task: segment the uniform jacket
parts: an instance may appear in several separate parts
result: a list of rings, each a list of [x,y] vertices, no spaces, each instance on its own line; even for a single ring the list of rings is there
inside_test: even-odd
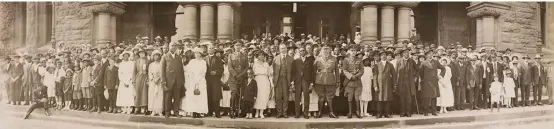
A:
[[[183,57],[180,55],[176,53],[175,56],[172,56],[171,52],[168,52],[162,57],[161,62],[161,69],[162,80],[161,78],[162,83],[162,87],[164,91],[169,91],[173,89],[175,85],[176,87],[174,88],[178,89],[184,85],[184,80],[183,61]]]
[[[339,74],[338,62],[337,58],[332,56],[325,57],[321,56],[317,56],[315,60],[314,65],[316,71],[315,80],[315,84],[326,85],[337,85],[339,82],[340,72]]]
[[[343,65],[342,66],[343,72],[352,74],[352,78],[350,79],[346,78],[343,83],[345,85],[348,87],[360,87],[362,86],[361,77],[363,75],[364,71],[364,67],[361,59],[356,57],[352,58],[348,57],[350,58],[345,58],[343,62],[345,64]]]
[[[229,76],[228,83],[230,84],[234,84],[241,83],[245,80],[242,79],[246,79],[246,71],[248,67],[248,60],[246,55],[240,52],[234,52],[228,56],[227,62],[228,64]]]

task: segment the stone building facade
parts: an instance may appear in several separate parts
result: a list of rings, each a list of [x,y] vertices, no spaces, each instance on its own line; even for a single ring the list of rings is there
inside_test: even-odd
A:
[[[132,40],[138,35],[147,36],[152,38],[157,36],[168,37],[174,40],[186,38],[198,41],[227,40],[248,35],[250,39],[254,36],[260,36],[264,33],[293,35],[308,34],[321,37],[334,37],[342,34],[353,39],[356,32],[361,32],[361,44],[373,44],[377,41],[388,44],[410,39],[412,36],[419,35],[423,43],[446,46],[460,42],[463,46],[486,47],[492,47],[502,50],[509,48],[519,53],[532,54],[539,52],[541,46],[552,47],[554,27],[550,26],[552,19],[552,8],[554,3],[536,2],[374,2],[338,2],[334,3],[316,2],[303,2],[299,3],[285,2],[226,2],[222,3],[190,2],[1,2],[0,7],[0,45],[4,52],[27,46],[34,48],[46,45],[51,42],[68,46],[87,44],[96,45],[111,42],[116,42]]]

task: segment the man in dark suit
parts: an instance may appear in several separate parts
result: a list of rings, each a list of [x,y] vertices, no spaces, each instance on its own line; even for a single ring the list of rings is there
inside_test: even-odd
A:
[[[411,117],[412,111],[411,113],[412,96],[416,96],[416,91],[415,80],[418,75],[417,76],[417,71],[416,62],[412,59],[410,57],[409,52],[408,50],[405,50],[401,51],[402,55],[402,59],[397,60],[397,69],[398,67],[397,74],[397,79],[396,84],[398,88],[397,93],[399,96],[401,107],[401,112],[400,116],[402,117],[406,116],[407,117]]]
[[[541,57],[540,55],[536,55],[535,58],[535,62],[533,66],[532,67],[533,83],[533,96],[534,100],[533,105],[542,105],[542,101],[541,103],[542,97],[542,92],[543,87],[545,87],[547,83],[547,74],[546,69],[542,63],[541,65]]]
[[[374,88],[376,95],[377,93],[376,98],[373,99],[377,101],[377,109],[378,113],[377,114],[377,118],[383,118],[381,117],[391,118],[390,111],[390,104],[393,100],[393,93],[396,88],[395,85],[396,84],[392,81],[396,80],[396,71],[390,61],[387,61],[387,56],[392,56],[392,52],[384,52],[380,53],[381,57],[381,61],[377,62],[375,63],[377,63],[374,68]]]
[[[304,118],[309,119],[308,111],[309,107],[309,102],[310,98],[309,93],[310,93],[312,88],[313,88],[315,75],[314,68],[314,62],[315,58],[312,56],[307,56],[306,53],[306,49],[303,47],[299,47],[298,50],[300,58],[296,59],[293,61],[292,70],[292,77],[295,84],[294,95],[295,93],[295,118],[299,118],[300,114],[300,108],[301,110],[300,104],[302,96],[303,94],[304,101],[303,106],[304,106],[303,110]]]
[[[230,106],[231,104],[230,117],[233,119],[238,116],[239,111],[240,97],[241,97],[239,92],[241,91],[240,89],[244,84],[248,67],[247,54],[242,52],[242,43],[238,42],[234,45],[235,52],[229,55],[227,60],[229,73],[228,85],[231,92],[231,99]]]
[[[456,89],[454,95],[455,93],[455,106],[454,108],[458,110],[464,110],[464,105],[466,102],[466,92],[470,92],[466,91],[468,86],[469,75],[470,69],[469,69],[471,65],[468,61],[468,57],[464,55],[462,55],[455,61],[457,62],[451,61],[456,64],[457,68],[456,73],[458,77],[457,83],[456,87],[453,87]]]
[[[490,85],[492,82],[493,75],[491,59],[490,57],[484,54],[483,53],[480,59],[481,59],[481,65],[483,69],[482,83],[480,84],[482,85],[481,90],[481,96],[479,106],[483,108],[488,109],[490,105],[490,94],[489,89]]]
[[[104,105],[103,104],[105,97],[104,98],[105,71],[109,64],[108,57],[108,53],[106,49],[102,49],[101,51],[100,49],[100,56],[101,58],[99,64],[95,64],[95,67],[93,71],[92,81],[94,86],[95,94],[94,94],[96,106],[90,111],[92,112],[96,112],[100,113],[103,109]]]
[[[497,75],[500,82],[503,82],[504,76],[504,72],[503,74],[505,66],[504,65],[501,61],[502,61],[502,56],[496,56],[492,63],[492,73],[494,77],[495,73]]]
[[[458,110],[458,106],[460,105],[459,101],[455,101],[460,99],[457,97],[462,97],[458,95],[459,91],[459,71],[458,72],[459,67],[460,67],[458,62],[459,62],[458,56],[456,52],[452,52],[450,55],[450,60],[451,60],[449,64],[448,65],[451,69],[452,76],[451,77],[451,83],[454,95],[454,110]]]
[[[280,44],[282,45],[279,45],[280,54],[274,58],[273,65],[273,78],[273,82],[275,85],[275,97],[277,113],[278,113],[277,118],[288,118],[287,114],[290,85],[293,84],[291,77],[293,58],[287,55],[288,51],[287,46],[284,44]]]
[[[436,105],[437,97],[440,97],[438,83],[438,81],[444,74],[445,69],[444,68],[437,60],[433,59],[433,54],[434,54],[432,50],[425,52],[426,58],[421,64],[419,70],[420,75],[422,78],[422,85],[421,89],[422,93],[423,103],[426,106],[423,106],[423,111],[425,116],[427,116],[430,111],[432,115],[436,116]],[[436,70],[441,69],[441,76],[437,75],[438,71]]]
[[[530,58],[527,54],[526,56],[522,57],[524,61],[520,64],[519,69],[520,75],[519,73],[520,79],[519,83],[520,83],[522,100],[523,104],[520,105],[522,106],[530,106],[531,103],[529,102],[530,92],[530,88],[533,82],[532,75],[532,64],[528,62]]]
[[[8,92],[10,100],[12,103],[12,105],[21,105],[20,98],[22,87],[22,80],[24,72],[24,68],[22,63],[20,61],[20,57],[21,56],[18,55],[14,56],[14,59],[8,67],[9,81],[9,85]]]
[[[182,93],[184,82],[183,59],[182,55],[177,50],[179,45],[175,43],[171,43],[169,49],[170,51],[163,56],[161,60],[161,82],[164,93],[163,100],[164,98],[164,109],[166,118],[170,116],[170,111],[173,111],[173,116],[177,116],[180,117],[179,112],[180,104],[182,95],[184,92]]]
[[[224,69],[223,64],[223,62],[221,58],[217,56],[215,56],[216,51],[214,47],[209,47],[208,50],[208,56],[206,57],[207,67],[206,79],[208,88],[207,87],[208,99],[209,104],[208,102],[209,111],[208,115],[211,115],[213,112],[217,118],[220,118],[220,109],[219,105],[222,98],[222,85],[221,78],[223,74]]]
[[[481,90],[482,84],[481,86],[482,80],[483,70],[480,61],[479,61],[477,56],[473,56],[469,65],[468,66],[467,81],[467,90],[469,98],[470,108],[470,110],[477,110],[479,109],[477,105],[480,103]]]
[[[106,90],[108,90],[108,109],[109,107],[108,113],[116,113],[114,112],[116,109],[116,101],[117,95],[116,97],[117,90],[116,86],[119,84],[118,71],[118,67],[115,66],[116,62],[116,59],[120,56],[114,55],[110,55],[109,62],[109,66],[105,69],[104,76],[105,77],[104,82],[103,81]]]

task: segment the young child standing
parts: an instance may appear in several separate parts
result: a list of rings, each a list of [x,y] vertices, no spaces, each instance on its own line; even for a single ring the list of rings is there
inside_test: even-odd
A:
[[[72,97],[73,89],[73,71],[71,69],[67,69],[66,71],[65,69],[65,78],[63,78],[63,100],[65,101],[65,105],[64,110],[69,110],[70,108],[71,102],[73,95]]]
[[[257,94],[257,84],[255,80],[254,79],[254,75],[252,69],[249,69],[247,72],[248,77],[246,85],[243,90],[242,94],[243,106],[242,106],[244,110],[246,113],[246,118],[248,119],[252,119],[253,117],[253,111],[254,113],[253,105],[255,101]]]
[[[491,83],[489,90],[491,97],[491,112],[493,112],[494,107],[492,106],[496,105],[498,113],[500,111],[501,103],[501,99],[503,96],[502,88],[502,84],[499,80],[497,75],[495,75],[494,78],[494,82]]]
[[[73,95],[72,93],[73,104],[71,105],[75,105],[70,109],[77,110],[81,110],[83,109],[83,105],[84,103],[82,99],[81,82],[82,75],[81,74],[81,68],[79,67],[75,67],[74,70],[74,74],[72,80]]]

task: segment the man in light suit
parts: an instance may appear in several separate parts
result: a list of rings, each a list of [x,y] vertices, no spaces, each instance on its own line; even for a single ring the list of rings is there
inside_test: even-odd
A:
[[[273,68],[274,72],[273,75],[273,82],[275,85],[275,97],[277,113],[278,113],[277,118],[288,118],[287,114],[288,104],[288,99],[289,95],[290,85],[293,84],[292,81],[291,77],[293,58],[287,55],[288,51],[287,46],[284,44],[280,44],[282,45],[279,45],[280,54],[275,57],[273,63],[274,61]]]
[[[163,56],[161,60],[161,82],[164,93],[163,100],[164,98],[164,106],[165,116],[167,119],[170,115],[170,111],[173,111],[173,116],[177,116],[180,117],[179,112],[180,105],[182,94],[185,92],[181,93],[184,83],[183,58],[177,51],[179,46],[175,43],[171,43],[169,49],[170,51]]]

